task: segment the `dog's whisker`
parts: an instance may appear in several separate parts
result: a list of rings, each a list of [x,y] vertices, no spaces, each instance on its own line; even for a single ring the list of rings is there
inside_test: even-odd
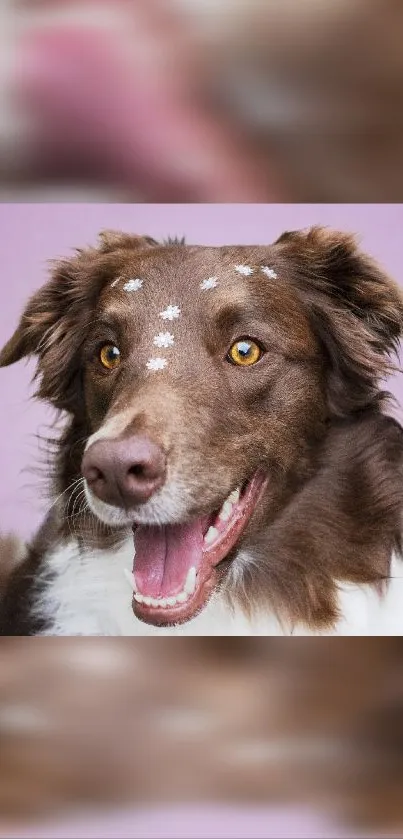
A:
[[[66,503],[64,515],[68,518],[70,518],[70,508],[72,508],[72,512],[74,512],[74,507],[76,503],[78,497],[80,497],[82,491],[84,491],[80,488],[81,484],[81,480],[76,486],[73,491],[69,496]]]
[[[76,522],[80,515],[80,509],[83,499],[85,503],[85,489],[82,489],[78,492],[79,487],[77,487],[76,492],[74,498],[72,510],[70,514],[66,511],[65,521],[68,523],[70,535],[77,539],[78,536]],[[77,506],[78,504],[79,506],[78,512],[76,512]],[[68,503],[71,503],[72,499],[71,497]],[[80,480],[80,485],[82,485],[82,480]]]
[[[75,487],[76,486],[81,483],[83,479],[80,477],[76,479],[64,490],[59,495],[53,502],[49,508],[48,512],[50,512],[58,503],[63,496],[69,492],[71,492]]]
[[[85,489],[81,489],[78,493],[75,494],[74,500],[71,513],[66,517],[71,520],[72,520],[80,515],[81,511],[80,507],[84,499],[85,502]],[[77,509],[78,506],[78,511]]]

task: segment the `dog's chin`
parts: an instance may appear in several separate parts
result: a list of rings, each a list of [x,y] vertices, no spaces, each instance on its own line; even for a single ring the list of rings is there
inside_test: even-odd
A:
[[[257,472],[240,487],[231,491],[218,510],[183,523],[144,522],[144,515],[139,522],[134,511],[130,514],[97,501],[91,494],[88,498],[92,511],[105,523],[126,528],[132,528],[134,540],[134,560],[132,573],[128,572],[128,579],[133,589],[132,605],[135,616],[142,621],[157,626],[170,626],[184,623],[195,617],[205,606],[222,578],[228,564],[227,560],[231,560],[263,493],[267,479],[261,472]]]

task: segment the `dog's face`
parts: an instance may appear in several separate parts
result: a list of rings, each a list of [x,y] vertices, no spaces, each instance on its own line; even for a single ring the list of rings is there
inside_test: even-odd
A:
[[[73,416],[62,446],[64,453],[62,491],[82,476],[87,503],[93,515],[110,529],[134,531],[133,609],[138,618],[161,626],[186,621],[202,609],[216,587],[236,583],[253,561],[254,546],[315,467],[318,450],[331,422],[369,404],[377,395],[376,380],[385,370],[385,357],[399,335],[403,307],[397,289],[367,260],[358,254],[349,238],[319,230],[303,234],[286,234],[271,247],[190,247],[180,244],[159,245],[150,240],[104,233],[99,249],[80,252],[76,259],[57,267],[52,281],[30,301],[19,328],[0,356],[3,365],[35,351],[39,354],[40,395]]]

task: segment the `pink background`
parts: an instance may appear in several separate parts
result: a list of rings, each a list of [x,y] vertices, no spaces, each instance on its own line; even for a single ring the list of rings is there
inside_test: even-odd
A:
[[[403,284],[403,261],[402,248],[403,206],[395,205],[131,205],[92,204],[4,205],[0,205],[1,276],[2,300],[0,315],[0,344],[4,343],[11,335],[28,296],[46,280],[46,260],[68,253],[73,247],[94,243],[98,231],[104,228],[116,228],[161,238],[171,235],[185,236],[189,242],[215,245],[228,243],[270,243],[284,230],[322,224],[358,233],[364,248],[380,261],[396,280]],[[25,471],[38,463],[38,446],[34,434],[45,431],[51,415],[44,407],[29,400],[33,364],[19,364],[1,371],[0,456],[1,475],[0,498],[0,532],[15,531],[22,536],[30,536],[37,525],[48,503],[40,495],[42,485],[36,475]],[[394,378],[391,389],[403,402],[403,385],[400,374]]]
[[[90,818],[23,831],[17,834],[11,834],[10,839],[84,839],[176,839],[205,839],[210,836],[214,839],[355,839],[363,839],[362,834],[350,831],[338,824],[334,824],[314,813],[303,809],[266,807],[192,807],[184,806],[164,809],[134,810],[126,813],[106,814],[102,819]]]

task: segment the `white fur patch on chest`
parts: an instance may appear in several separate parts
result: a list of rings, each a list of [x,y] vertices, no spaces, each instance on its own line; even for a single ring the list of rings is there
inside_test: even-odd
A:
[[[131,604],[131,594],[125,575],[125,569],[132,569],[134,550],[132,538],[128,538],[125,544],[117,551],[80,552],[77,543],[73,542],[56,549],[46,557],[43,577],[49,581],[34,612],[49,621],[49,627],[41,634],[52,636],[117,636],[194,635],[250,634],[250,632],[237,632],[226,608],[219,602],[209,604],[201,615],[183,626],[166,629],[146,625],[135,617]]]
[[[263,615],[252,623],[241,613],[231,611],[220,597],[213,598],[200,615],[182,626],[170,628],[159,628],[147,625],[138,620],[132,611],[130,590],[123,569],[131,569],[133,562],[133,539],[128,537],[124,545],[115,551],[80,552],[76,541],[58,547],[46,557],[43,577],[48,581],[34,612],[47,620],[50,626],[41,634],[49,636],[279,636],[287,635],[308,636],[315,634],[302,627],[291,630],[280,626],[273,615]],[[339,625],[328,635],[403,635],[403,580],[394,566],[393,578],[386,596],[382,600],[370,587],[340,585],[340,605],[342,616]]]

